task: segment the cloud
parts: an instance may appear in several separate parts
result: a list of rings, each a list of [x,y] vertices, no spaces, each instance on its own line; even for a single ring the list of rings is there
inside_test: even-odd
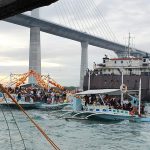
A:
[[[40,17],[47,20],[73,28],[79,30],[102,37],[114,40],[114,36],[110,31],[109,26],[111,29],[121,43],[125,43],[125,37],[127,37],[129,31],[134,38],[135,47],[148,51],[149,50],[150,28],[149,30],[150,19],[150,3],[146,0],[103,0],[94,0],[95,4],[94,5],[93,0],[88,1],[74,0],[66,0],[62,1],[59,1],[50,6],[41,8]],[[77,42],[41,32],[41,40],[42,74],[50,74],[55,80],[63,85],[72,85],[79,86],[80,71],[81,51],[81,44]],[[24,73],[28,71],[29,47],[29,42],[30,30],[27,28],[9,23],[0,20],[0,58],[1,62],[0,67],[0,76],[9,76],[10,72],[15,73]],[[89,46],[89,68],[92,70],[93,62],[100,63],[105,53],[106,54],[112,57],[116,57],[116,55],[110,51],[107,51],[101,48],[98,48],[93,46]],[[31,14],[28,11],[27,14]]]

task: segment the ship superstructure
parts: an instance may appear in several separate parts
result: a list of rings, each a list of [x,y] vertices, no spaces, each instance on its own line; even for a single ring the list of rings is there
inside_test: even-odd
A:
[[[89,89],[109,89],[107,88],[114,89],[119,88],[121,84],[121,76],[123,72],[124,78],[124,82],[127,86],[129,90],[138,90],[140,77],[142,81],[142,98],[145,100],[150,100],[150,59],[148,55],[146,53],[145,57],[141,58],[134,57],[128,56],[130,57],[116,58],[109,58],[106,54],[104,58],[103,57],[103,62],[99,64],[94,63],[93,68],[93,70],[89,71],[87,71],[87,73],[84,79],[84,90]]]

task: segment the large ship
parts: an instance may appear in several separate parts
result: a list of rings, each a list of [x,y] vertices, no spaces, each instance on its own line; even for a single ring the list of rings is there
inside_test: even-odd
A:
[[[120,88],[120,86],[122,82],[122,73],[123,75],[123,81],[126,86],[127,86],[128,90],[133,90],[137,91],[139,88],[139,81],[141,77],[142,85],[142,99],[146,101],[150,101],[150,59],[147,53],[145,56],[145,57],[140,58],[134,57],[128,56],[130,57],[115,58],[111,58],[111,59],[107,56],[105,55],[104,59],[103,57],[103,62],[99,64],[94,63],[93,70],[88,70],[84,78],[84,83],[83,88],[84,90],[91,89],[115,89]]]

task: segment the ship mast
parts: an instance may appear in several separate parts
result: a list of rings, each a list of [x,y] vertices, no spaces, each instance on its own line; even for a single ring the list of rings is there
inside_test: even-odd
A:
[[[128,43],[128,49],[127,47],[128,53],[128,59],[130,56],[130,46],[131,42],[130,44],[131,36],[129,31]]]

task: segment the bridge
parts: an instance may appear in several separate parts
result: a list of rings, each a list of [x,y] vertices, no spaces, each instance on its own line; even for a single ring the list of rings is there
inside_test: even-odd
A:
[[[81,42],[86,42],[90,45],[114,51],[115,53],[119,55],[122,53],[126,53],[125,51],[126,47],[125,45],[117,43],[98,37],[88,34],[87,33],[78,31],[64,26],[59,25],[55,23],[47,21],[37,18],[32,17],[28,15],[20,14],[6,19],[3,21],[6,21],[15,24],[30,28],[33,27],[39,27],[41,31],[47,33],[66,38],[76,41]],[[138,55],[142,56],[146,55],[144,54],[146,53],[141,50],[136,49],[132,49],[132,50],[130,54],[134,56],[138,54]]]
[[[81,90],[83,86],[84,74],[85,76],[85,71],[88,67],[88,51],[87,53],[88,45],[90,45],[95,46],[110,50],[114,51],[117,55],[119,55],[123,53],[128,53],[125,51],[126,47],[126,46],[121,44],[104,39],[100,37],[98,37],[76,30],[63,26],[57,24],[52,22],[47,21],[37,18],[29,16],[29,15],[20,14],[6,19],[3,21],[6,21],[15,24],[30,28],[38,27],[39,29],[39,31],[41,31],[58,36],[59,36],[70,39],[76,41],[81,42],[82,51],[81,54],[81,61],[80,80],[80,86]],[[134,56],[138,54],[138,55],[143,56],[145,55],[145,52],[142,51],[137,49],[131,49],[133,50],[129,53]],[[39,60],[37,63],[37,64],[34,64],[34,66],[37,65],[38,64],[38,65],[37,69],[36,66],[34,69],[38,72],[40,73],[41,71],[40,67],[41,65]],[[36,48],[39,49],[40,45],[40,41],[35,43],[37,43],[37,44]],[[40,61],[40,53],[39,55],[37,51],[37,56]],[[30,61],[34,60],[33,57],[36,57],[32,55],[32,59],[28,60]],[[38,30],[36,28],[34,32]],[[40,38],[39,36],[38,40]],[[33,48],[34,50],[35,48],[35,47]],[[32,69],[33,69],[33,68],[29,68]]]

